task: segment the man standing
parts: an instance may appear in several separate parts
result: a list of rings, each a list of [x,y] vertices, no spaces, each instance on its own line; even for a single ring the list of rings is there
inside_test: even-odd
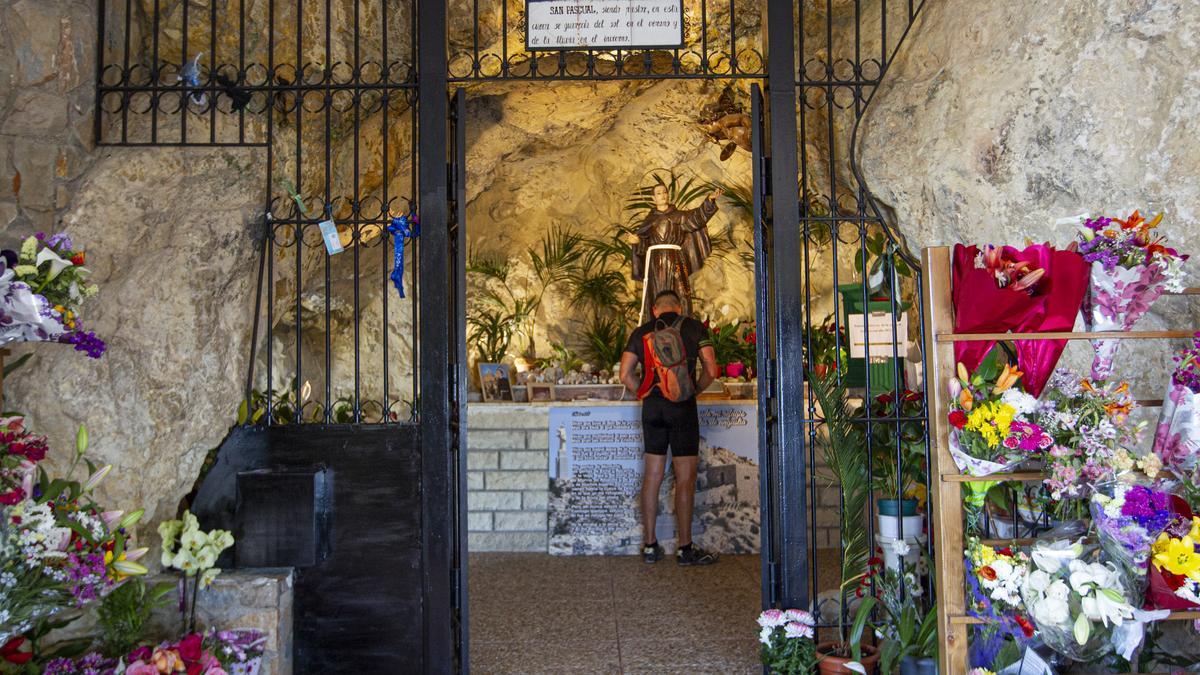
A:
[[[657,371],[650,369],[651,385],[642,398],[642,422],[644,442],[644,471],[641,498],[644,535],[643,562],[654,563],[663,558],[663,550],[656,540],[655,530],[659,491],[664,475],[668,447],[671,451],[675,480],[675,511],[677,523],[678,547],[676,558],[678,565],[707,565],[717,562],[717,554],[704,551],[691,542],[691,528],[699,452],[699,423],[695,393],[684,401],[674,402],[666,397]],[[630,392],[637,393],[643,383],[636,371],[638,364],[647,369],[646,336],[673,326],[681,335],[688,376],[695,385],[695,392],[703,391],[719,374],[708,329],[698,321],[683,316],[681,297],[674,290],[663,290],[655,295],[652,307],[653,319],[635,330],[630,337],[620,363],[620,380]],[[703,366],[697,378],[697,358]]]

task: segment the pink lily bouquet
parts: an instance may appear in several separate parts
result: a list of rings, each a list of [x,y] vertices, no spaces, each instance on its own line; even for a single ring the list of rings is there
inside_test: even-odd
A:
[[[1198,493],[1192,497],[1200,497],[1200,332],[1193,337],[1193,344],[1176,356],[1176,368],[1169,382],[1162,406],[1154,438],[1153,451],[1164,467],[1182,481],[1185,487]]]
[[[1182,264],[1188,257],[1165,245],[1165,238],[1152,233],[1164,217],[1161,213],[1147,221],[1135,210],[1127,219],[1101,217],[1084,219],[1079,229],[1079,252],[1090,266],[1090,287],[1081,312],[1088,331],[1128,331],[1164,292],[1180,292],[1183,287]],[[1106,380],[1111,374],[1115,355],[1119,344],[1118,340],[1091,340],[1096,352],[1092,367],[1092,380]]]

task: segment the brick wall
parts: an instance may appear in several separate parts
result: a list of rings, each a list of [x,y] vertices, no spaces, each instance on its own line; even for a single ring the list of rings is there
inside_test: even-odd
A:
[[[472,403],[468,407],[468,546],[470,551],[516,551],[545,552],[547,547],[548,451],[548,406],[542,405]]]

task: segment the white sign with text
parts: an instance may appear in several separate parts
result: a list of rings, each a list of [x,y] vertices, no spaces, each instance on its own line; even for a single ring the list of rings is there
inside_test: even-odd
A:
[[[848,328],[851,358],[865,358],[867,349],[866,329],[869,322],[871,360],[875,361],[893,357],[893,339],[895,339],[895,353],[902,357],[906,355],[909,347],[908,340],[908,323],[906,314],[901,316],[898,322],[893,320],[893,315],[888,312],[871,312],[867,321],[862,314],[852,314],[848,316],[849,324]]]
[[[526,0],[526,47],[531,50],[664,48],[683,46],[683,17],[682,0]]]

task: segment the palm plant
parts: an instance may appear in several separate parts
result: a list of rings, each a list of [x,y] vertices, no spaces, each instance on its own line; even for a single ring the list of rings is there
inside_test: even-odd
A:
[[[816,434],[816,442],[822,453],[832,479],[836,483],[841,495],[842,515],[840,524],[841,554],[841,581],[838,594],[839,612],[839,635],[842,651],[852,651],[856,659],[862,630],[861,621],[855,620],[855,630],[847,632],[847,607],[849,596],[867,575],[869,548],[867,529],[861,521],[865,516],[870,489],[869,472],[869,458],[863,432],[853,420],[853,413],[847,401],[847,386],[834,374],[819,378],[810,371],[809,383],[824,417],[824,433]],[[859,620],[864,613],[863,607],[873,603],[865,601],[859,610]]]

